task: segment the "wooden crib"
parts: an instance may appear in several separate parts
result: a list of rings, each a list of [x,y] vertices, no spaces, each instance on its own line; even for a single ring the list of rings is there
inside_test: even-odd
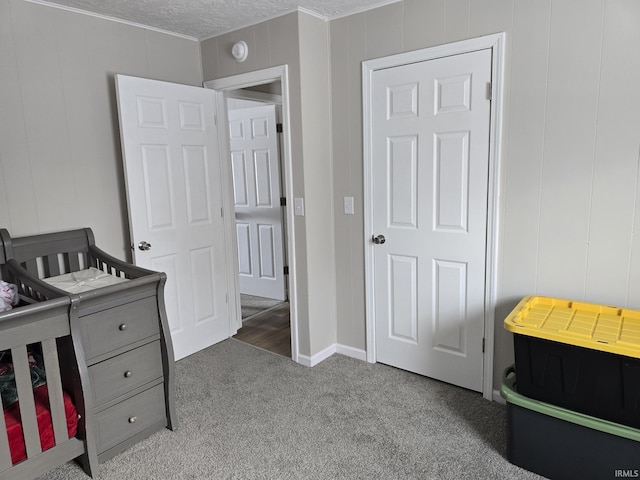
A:
[[[81,353],[77,368],[85,373],[88,381],[84,403],[92,406],[93,414],[85,426],[99,463],[112,457],[161,428],[175,429],[177,425],[174,388],[174,360],[163,295],[167,275],[137,267],[112,257],[96,247],[92,231],[88,228],[70,231],[13,238],[4,230],[0,230],[3,251],[2,274],[4,280],[17,285],[21,296],[36,307],[54,301],[70,303],[68,319],[71,335]],[[98,286],[85,285],[85,279],[69,287],[69,278],[100,277]],[[0,339],[5,336],[0,324]]]
[[[88,374],[79,337],[72,334],[71,325],[72,299],[67,296],[30,304],[28,299],[22,299],[21,305],[9,311],[0,312],[0,351],[11,358],[10,368],[3,364],[15,387],[17,401],[11,405],[3,405],[4,416],[0,416],[0,432],[7,431],[6,435],[0,434],[0,480],[32,479],[61,464],[74,459],[78,460],[88,475],[95,475],[98,465],[94,437],[92,433],[92,407]],[[28,351],[37,350],[42,355],[46,377],[46,384],[33,389]],[[4,250],[0,249],[0,264],[5,262]],[[70,423],[73,427],[70,434]]]

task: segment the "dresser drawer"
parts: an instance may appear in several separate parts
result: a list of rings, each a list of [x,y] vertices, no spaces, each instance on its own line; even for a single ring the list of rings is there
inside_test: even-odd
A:
[[[154,341],[148,344],[88,367],[95,408],[99,406],[145,384],[161,377],[163,372],[162,358],[159,341]]]
[[[160,384],[101,412],[96,415],[96,443],[98,454],[123,442],[146,429],[166,419],[164,392],[164,385]]]
[[[88,360],[126,346],[135,342],[159,333],[159,321],[156,297],[148,297],[136,301],[90,314],[81,318],[80,326],[85,355]]]

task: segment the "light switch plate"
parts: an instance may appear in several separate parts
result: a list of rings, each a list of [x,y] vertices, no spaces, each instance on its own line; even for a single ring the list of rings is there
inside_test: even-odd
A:
[[[304,216],[304,200],[305,199],[297,197],[299,198],[294,198],[294,214],[298,216]]]
[[[354,197],[344,197],[344,214],[350,215],[354,215]]]

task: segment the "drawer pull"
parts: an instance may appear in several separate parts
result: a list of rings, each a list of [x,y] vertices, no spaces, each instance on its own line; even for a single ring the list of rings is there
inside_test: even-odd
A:
[[[136,422],[137,420],[137,416],[131,416],[128,420],[128,422],[132,424]]]
[[[121,331],[125,331],[127,328],[127,324],[123,323],[124,324],[120,324],[118,328]]]
[[[124,372],[124,377],[126,378],[130,378],[132,376],[132,372],[129,370],[128,370]]]

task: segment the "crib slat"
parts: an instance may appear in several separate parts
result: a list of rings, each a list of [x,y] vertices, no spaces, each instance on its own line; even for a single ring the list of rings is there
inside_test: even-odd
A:
[[[41,447],[35,411],[35,406],[26,346],[22,345],[11,349],[20,410],[20,414],[25,442],[27,458],[31,457],[41,452]]]
[[[68,268],[67,272],[75,272],[80,270],[81,269],[80,265],[79,256],[78,252],[71,252],[66,254],[65,254],[68,264]]]
[[[55,443],[59,444],[68,439],[68,435],[62,390],[62,385],[58,357],[57,347],[55,339],[51,339],[42,341],[42,348],[48,388],[48,392],[51,415],[54,432]]]
[[[51,254],[53,255],[48,255],[43,258],[44,265],[45,269],[45,277],[49,277],[61,275],[58,256],[57,254]]]
[[[36,258],[32,258],[27,260],[22,264],[25,269],[26,269],[28,273],[38,278],[40,278],[38,271],[37,261]]]
[[[10,449],[8,441],[8,437],[6,433],[6,425],[4,415],[0,415],[0,472],[8,468],[12,465],[10,453]]]

